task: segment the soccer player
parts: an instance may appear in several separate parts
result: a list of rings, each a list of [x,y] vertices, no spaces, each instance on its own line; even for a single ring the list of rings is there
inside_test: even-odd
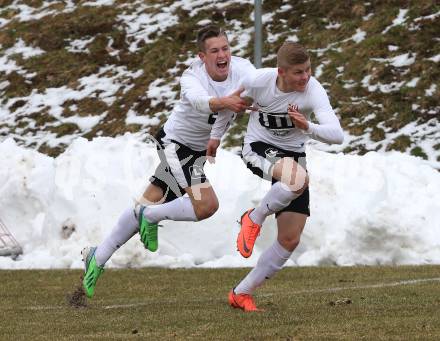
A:
[[[218,200],[214,191],[205,175],[203,167],[206,159],[206,147],[209,139],[209,148],[218,147],[219,139],[210,139],[211,129],[219,112],[230,121],[235,113],[245,111],[247,107],[245,100],[240,97],[239,84],[246,74],[255,70],[250,61],[237,57],[232,57],[227,36],[223,29],[211,25],[201,29],[197,34],[198,53],[199,59],[184,71],[180,80],[181,89],[180,100],[174,107],[169,118],[156,137],[161,162],[143,195],[143,199],[148,205],[138,204],[128,208],[123,212],[114,228],[98,247],[87,247],[82,252],[85,269],[83,286],[88,297],[93,297],[96,283],[104,269],[104,265],[116,250],[138,232],[145,247],[153,253],[158,247],[157,227],[160,220],[189,221],[200,221],[213,215],[218,210]]]
[[[251,113],[242,151],[243,159],[250,170],[256,175],[272,182],[272,186],[259,205],[245,212],[241,218],[241,228],[237,240],[237,247],[241,255],[246,258],[251,256],[255,241],[266,217],[275,213],[278,230],[277,240],[261,254],[256,265],[246,277],[229,293],[228,299],[230,306],[248,311],[258,311],[252,296],[255,289],[281,269],[299,243],[301,234],[310,213],[309,204],[308,175],[306,169],[305,143],[310,138],[329,143],[341,144],[343,140],[343,133],[338,119],[331,106],[326,92],[319,82],[311,75],[311,64],[309,55],[305,48],[297,43],[285,42],[277,52],[277,68],[266,68],[257,70],[242,82],[247,94],[254,101],[254,105],[258,110]],[[313,124],[310,117],[313,112],[318,122]]]

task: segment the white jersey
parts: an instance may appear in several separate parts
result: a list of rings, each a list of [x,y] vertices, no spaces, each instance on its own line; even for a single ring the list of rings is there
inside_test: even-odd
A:
[[[164,126],[164,130],[166,134],[165,140],[175,140],[196,151],[200,151],[205,150],[208,141],[210,137],[211,129],[217,117],[218,113],[213,113],[209,106],[209,100],[214,97],[222,97],[227,96],[239,88],[242,80],[249,72],[256,70],[248,60],[238,57],[231,57],[230,69],[227,79],[221,82],[214,81],[208,74],[206,70],[205,65],[201,60],[196,61],[187,69],[183,73],[180,82],[181,89],[179,102],[175,105],[171,114]],[[232,118],[233,113],[225,110],[222,113]]]
[[[338,119],[331,106],[326,92],[322,86],[315,78],[311,77],[304,92],[292,92],[286,93],[279,90],[276,84],[278,72],[276,68],[257,69],[252,75],[243,80],[243,85],[246,90],[245,95],[253,98],[255,107],[259,110],[251,112],[247,132],[244,140],[245,144],[258,141],[267,143],[288,151],[303,152],[305,148],[305,142],[310,138],[329,143],[342,143],[343,133]],[[306,131],[296,128],[287,113],[288,104],[298,105],[298,111],[306,117],[310,128]],[[313,112],[319,124],[310,122],[310,117]]]

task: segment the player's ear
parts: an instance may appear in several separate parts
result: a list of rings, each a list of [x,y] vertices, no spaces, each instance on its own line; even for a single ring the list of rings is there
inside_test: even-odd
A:
[[[199,58],[204,62],[205,57],[205,53],[201,51],[199,51],[198,54]]]
[[[286,71],[284,68],[280,67],[278,67],[278,76],[283,77],[285,75]]]

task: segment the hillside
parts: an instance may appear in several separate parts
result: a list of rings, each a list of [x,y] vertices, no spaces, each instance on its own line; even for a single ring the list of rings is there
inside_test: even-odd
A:
[[[224,1],[204,0],[163,0],[133,1],[111,0],[85,1],[0,0],[0,141],[12,135],[18,143],[50,155],[59,155],[76,137],[117,136],[129,132],[139,134],[154,133],[165,120],[178,94],[180,73],[195,57],[195,29],[211,21],[227,28],[235,55],[252,58],[253,54],[253,0]],[[427,159],[435,168],[440,168],[440,107],[439,100],[440,24],[440,2],[431,0],[409,1],[299,1],[263,0],[264,24],[264,66],[275,66],[275,51],[285,39],[299,41],[311,50],[314,74],[327,89],[347,135],[344,145],[330,148],[320,144],[321,149],[362,154],[372,150],[381,151],[397,150]],[[246,119],[244,115],[231,129],[225,141],[225,147],[240,146]]]

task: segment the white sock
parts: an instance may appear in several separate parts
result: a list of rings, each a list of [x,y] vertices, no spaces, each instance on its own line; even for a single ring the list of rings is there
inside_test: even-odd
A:
[[[266,217],[281,210],[287,206],[288,206],[291,201],[295,199],[300,195],[290,190],[288,186],[280,182],[276,182],[271,188],[268,192],[263,198],[258,207],[257,207],[251,212],[249,216],[252,221],[257,224],[261,226],[263,223]]]
[[[292,252],[285,249],[281,246],[277,240],[269,248],[262,253],[254,269],[238,284],[234,290],[235,294],[252,294],[256,288],[263,284],[264,281],[274,276],[276,272],[278,272],[289,258],[293,251]]]
[[[198,221],[193,206],[189,197],[180,197],[167,203],[156,205],[146,206],[143,212],[144,215],[147,220],[152,223],[156,223],[162,220],[185,221]]]
[[[96,261],[99,266],[103,266],[118,248],[127,242],[133,235],[137,233],[139,229],[138,222],[134,212],[134,207],[130,207],[125,210],[120,217],[116,225],[110,233],[97,248],[95,255]]]

